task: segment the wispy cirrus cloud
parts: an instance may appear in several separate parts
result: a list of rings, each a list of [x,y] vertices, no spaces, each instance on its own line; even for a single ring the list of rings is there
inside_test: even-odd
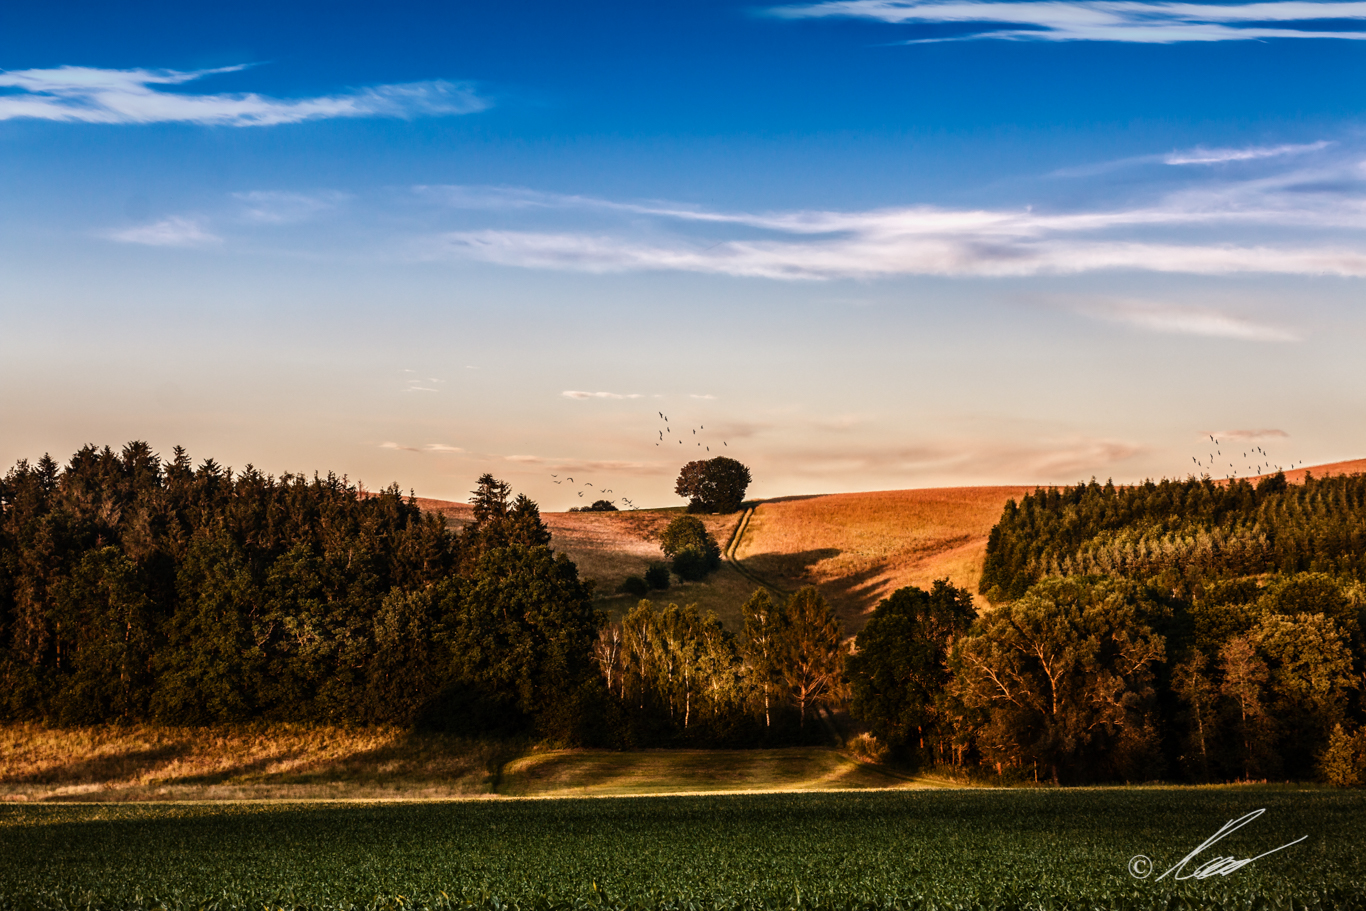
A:
[[[823,2],[777,6],[766,10],[770,16],[789,19],[856,18],[910,26],[953,26],[960,30],[953,34],[921,35],[906,43],[965,40],[1068,41],[1106,41],[1136,43],[1216,42],[1283,38],[1360,40],[1366,37],[1366,31],[1324,24],[1366,22],[1366,3],[1349,0],[1277,0],[1247,3],[1188,3],[1142,0],[923,0],[830,0]]]
[[[1201,436],[1210,435],[1219,439],[1243,440],[1248,441],[1267,439],[1286,439],[1291,435],[1280,429],[1269,428],[1267,429],[1242,429],[1204,432]]]
[[[467,114],[487,109],[491,103],[468,84],[439,80],[368,87],[341,94],[289,99],[250,93],[193,94],[172,90],[204,77],[239,72],[246,64],[207,70],[187,71],[140,69],[118,70],[75,66],[0,72],[0,120],[27,118],[53,121],[110,124],[187,123],[237,127],[278,125],[325,119],[371,117],[405,118]]]
[[[222,238],[209,231],[202,220],[181,216],[171,216],[150,224],[107,232],[104,236],[114,241],[152,246],[183,247],[202,247],[221,243]]]
[[[1292,342],[1301,340],[1300,335],[1284,327],[1256,321],[1240,315],[1213,308],[1183,306],[1144,301],[1100,301],[1078,308],[1083,314],[1104,320],[1128,325],[1158,333],[1222,338],[1244,341],[1279,342]]]
[[[645,397],[641,394],[623,394],[604,391],[594,392],[571,390],[566,390],[561,393],[562,397],[581,400],[586,399],[611,399],[615,400],[638,399]]]
[[[1286,144],[1274,146],[1258,146],[1238,148],[1212,149],[1199,148],[1185,152],[1174,152],[1162,157],[1163,162],[1170,165],[1194,165],[1249,161],[1293,155],[1305,154],[1325,149],[1334,144],[1326,140],[1313,143],[1303,144]]]
[[[317,193],[306,193],[282,191],[251,191],[234,193],[233,197],[242,204],[242,217],[250,222],[281,225],[304,222],[337,208],[350,198],[348,194],[332,191]]]
[[[404,369],[399,372],[407,375],[404,379],[404,385],[400,391],[407,393],[413,392],[436,393],[441,390],[437,387],[444,381],[433,377],[423,377],[410,369]]]
[[[632,204],[544,194],[546,206],[630,209],[629,229],[563,230],[490,228],[432,234],[420,242],[419,257],[470,259],[518,267],[603,273],[658,270],[797,280],[917,275],[998,277],[1075,274],[1109,269],[1215,275],[1251,273],[1366,276],[1366,186],[1360,165],[1350,163],[1201,185],[1169,193],[1148,205],[1092,210],[978,209],[914,206],[848,212],[805,210],[754,213],[713,211],[664,203]],[[1279,156],[1248,154],[1246,160]]]
[[[403,444],[391,441],[386,441],[379,444],[379,448],[397,451],[403,451],[417,453],[424,453],[448,455],[463,454],[467,451],[462,448],[441,443],[429,443],[420,447]]]

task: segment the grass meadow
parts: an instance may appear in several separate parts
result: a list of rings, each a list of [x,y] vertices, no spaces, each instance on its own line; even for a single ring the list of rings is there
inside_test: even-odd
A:
[[[241,909],[347,908],[608,909],[687,911],[834,909],[1277,909],[1366,907],[1366,862],[1362,856],[1366,793],[1244,788],[1204,789],[995,789],[426,802],[55,805],[0,805],[0,908]],[[1157,877],[1229,821],[1259,809],[1266,812],[1198,856],[1201,864],[1216,854],[1247,859],[1306,835],[1308,839],[1222,876],[1158,881]],[[1149,856],[1155,869],[1141,880],[1129,873],[1132,857]]]
[[[151,724],[50,728],[35,724],[0,725],[0,803],[268,800],[319,800],[442,799],[504,795],[533,796],[596,796],[674,793],[930,787],[942,784],[856,759],[846,751],[823,747],[741,750],[543,750],[512,742],[486,741],[386,727],[357,728],[262,722],[201,728],[181,728]]]

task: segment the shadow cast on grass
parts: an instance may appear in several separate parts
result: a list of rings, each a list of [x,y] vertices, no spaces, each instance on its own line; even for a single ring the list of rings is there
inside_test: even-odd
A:
[[[191,748],[184,744],[170,744],[159,746],[127,749],[117,752],[83,758],[14,776],[6,780],[5,784],[34,785],[66,785],[140,778],[162,764],[189,756]]]

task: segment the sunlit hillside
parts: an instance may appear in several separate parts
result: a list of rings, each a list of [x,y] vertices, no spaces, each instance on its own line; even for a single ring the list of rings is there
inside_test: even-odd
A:
[[[1006,501],[1028,493],[1032,487],[984,487],[892,491],[783,498],[757,503],[733,552],[741,572],[728,563],[702,583],[680,584],[651,596],[662,602],[696,603],[702,611],[713,610],[733,629],[737,628],[740,604],[762,583],[784,593],[815,584],[837,608],[849,632],[856,632],[877,601],[904,585],[928,586],[938,577],[975,591],[988,536]],[[627,575],[642,575],[649,562],[664,559],[657,542],[659,533],[682,509],[609,513],[544,513],[543,518],[553,534],[552,545],[575,561],[584,577],[594,579],[605,609],[627,609],[636,599],[613,594]],[[700,517],[724,548],[744,512],[731,515]],[[422,507],[441,511],[453,526],[468,521],[468,506],[420,499]]]
[[[935,579],[944,578],[975,593],[984,558],[987,539],[1006,502],[1030,492],[1033,487],[976,487],[889,491],[786,498],[763,502],[756,507],[735,553],[742,566],[786,591],[814,583],[835,606],[850,633],[858,630],[877,602],[906,584],[929,588]]]
[[[836,608],[850,634],[858,631],[877,602],[904,585],[927,587],[941,577],[976,594],[989,534],[1009,499],[1019,499],[1035,489],[1032,485],[921,489],[786,497],[752,503],[752,513],[701,517],[708,528],[733,559],[703,582],[679,584],[650,596],[660,602],[694,603],[703,611],[714,610],[731,629],[738,629],[740,604],[762,584],[781,594],[814,584]],[[682,508],[598,513],[543,513],[543,518],[553,535],[552,545],[575,561],[584,577],[595,580],[600,605],[612,612],[628,609],[637,599],[615,593],[626,576],[642,575],[650,562],[664,560],[658,545],[659,534]],[[1318,465],[1286,472],[1289,481],[1302,482],[1307,471],[1318,477],[1366,472],[1366,459]],[[442,513],[453,527],[465,524],[471,516],[468,505],[419,498],[420,507]],[[739,541],[731,540],[738,524],[744,522]]]

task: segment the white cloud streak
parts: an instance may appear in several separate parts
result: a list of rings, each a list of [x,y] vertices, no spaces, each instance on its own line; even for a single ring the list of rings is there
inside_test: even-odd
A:
[[[610,399],[614,400],[635,399],[643,398],[644,396],[640,394],[622,394],[602,391],[598,392],[593,392],[570,390],[560,393],[563,397],[580,400],[589,399]]]
[[[1197,165],[1249,161],[1292,155],[1298,155],[1322,150],[1333,144],[1325,141],[1307,144],[1241,148],[1233,149],[1197,149],[1187,152],[1174,152],[1162,159],[1164,163],[1171,165]]]
[[[1366,21],[1366,2],[1319,2],[1315,0],[1292,0],[1231,4],[1142,2],[1138,0],[1030,0],[833,0],[819,3],[778,6],[767,11],[778,18],[859,18],[904,25],[953,25],[970,27],[968,33],[947,37],[926,37],[908,42],[996,39],[1026,41],[1107,41],[1141,43],[1212,42],[1284,38],[1357,40],[1366,38],[1366,32],[1340,28],[1321,28],[1323,21]]]
[[[649,270],[684,271],[789,280],[880,277],[906,275],[1006,277],[1077,274],[1107,269],[1214,275],[1253,273],[1309,275],[1366,276],[1366,250],[1358,235],[1325,242],[1323,230],[1366,231],[1366,198],[1351,192],[1313,193],[1302,188],[1316,178],[1360,180],[1360,174],[1305,172],[1181,191],[1150,205],[1124,209],[1051,213],[1032,210],[965,210],[920,206],[853,212],[811,211],[752,213],[716,212],[663,204],[622,206],[635,215],[653,216],[658,224],[694,231],[703,224],[709,236],[703,241],[674,232],[629,237],[600,232],[493,229],[448,232],[428,239],[420,255],[432,258],[461,258],[519,267],[605,273]],[[604,209],[618,204],[572,197],[548,197],[547,205]],[[1240,231],[1274,235],[1275,241],[1233,242],[1229,233]],[[752,235],[716,242],[713,235],[726,232]],[[1296,239],[1296,229],[1315,236]]]
[[[410,446],[391,441],[379,443],[379,448],[397,451],[402,451],[422,454],[423,453],[443,455],[450,455],[463,454],[467,451],[462,448],[440,443],[429,443],[421,447]]]
[[[337,208],[349,198],[347,194],[336,192],[312,194],[278,191],[251,191],[232,194],[234,198],[242,203],[242,217],[250,222],[281,225],[304,222]]]
[[[1285,328],[1259,322],[1211,308],[1177,306],[1141,301],[1102,302],[1082,309],[1084,314],[1105,320],[1129,325],[1157,333],[1223,338],[1242,341],[1291,342],[1301,340],[1299,335]]]
[[[113,124],[187,123],[238,127],[276,125],[335,118],[444,116],[474,113],[490,106],[469,84],[435,81],[373,86],[343,94],[293,99],[274,98],[253,93],[192,94],[168,90],[207,76],[241,71],[245,65],[187,72],[143,69],[117,70],[75,66],[0,72],[0,120],[25,118],[65,122]]]
[[[1009,277],[1076,274],[1101,270],[1130,270],[1213,275],[1252,273],[1366,276],[1366,252],[1348,248],[1273,248],[1265,246],[1201,246],[1126,241],[1100,242],[1041,238],[1039,229],[1019,235],[946,231],[933,236],[865,231],[851,238],[805,243],[779,241],[722,243],[703,255],[677,246],[649,245],[611,237],[502,231],[453,232],[443,238],[451,255],[511,266],[604,273],[652,270],[686,271],[774,279],[870,278],[905,275]]]
[[[151,224],[108,232],[105,237],[119,242],[155,246],[178,247],[202,247],[221,243],[221,238],[207,230],[200,220],[178,216],[172,216]]]
[[[1266,439],[1282,439],[1289,438],[1289,434],[1279,429],[1242,429],[1240,430],[1208,431],[1207,433],[1218,439],[1243,440],[1248,441]],[[1207,434],[1202,433],[1202,437]]]

